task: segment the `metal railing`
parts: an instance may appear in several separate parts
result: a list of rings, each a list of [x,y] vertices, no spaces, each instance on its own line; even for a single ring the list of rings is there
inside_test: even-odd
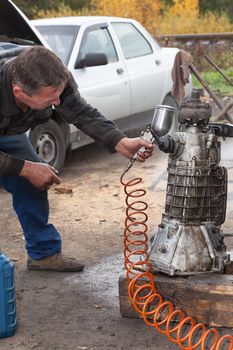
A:
[[[189,52],[192,56],[196,66],[202,70],[208,69],[208,62],[204,58],[205,54],[212,58],[214,62],[218,64],[222,69],[226,69],[233,66],[233,32],[227,32],[225,33],[212,33],[190,34],[167,34],[163,35],[155,36],[155,38],[162,46],[169,47],[177,47]]]
[[[182,42],[189,41],[200,41],[204,40],[215,41],[215,42],[221,40],[233,41],[233,32],[226,32],[224,33],[210,33],[190,34],[168,34],[157,36],[156,37],[158,41],[178,41]]]

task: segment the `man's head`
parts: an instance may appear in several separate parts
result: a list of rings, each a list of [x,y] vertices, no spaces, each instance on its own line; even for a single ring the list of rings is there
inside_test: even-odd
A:
[[[18,101],[34,109],[44,109],[52,105],[57,105],[61,102],[59,98],[70,77],[70,73],[66,67],[56,55],[49,50],[41,46],[36,46],[24,50],[12,61],[11,66],[13,93],[17,101]]]

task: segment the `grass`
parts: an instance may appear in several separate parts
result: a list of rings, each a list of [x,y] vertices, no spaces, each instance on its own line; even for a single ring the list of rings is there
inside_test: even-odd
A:
[[[210,72],[205,72],[201,73],[202,78],[206,81],[210,88],[216,93],[223,96],[233,96],[233,86],[228,83],[222,76],[219,72],[215,71],[208,71]],[[233,68],[223,71],[224,74],[231,80],[233,85]],[[193,76],[193,84],[195,88],[202,88],[202,86],[196,78],[197,77]]]

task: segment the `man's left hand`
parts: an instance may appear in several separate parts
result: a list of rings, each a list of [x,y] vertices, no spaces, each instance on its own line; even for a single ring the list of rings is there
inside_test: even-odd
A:
[[[153,149],[153,145],[147,141],[141,138],[129,138],[125,137],[118,142],[115,147],[115,150],[125,156],[129,158],[133,157],[135,153],[137,153],[137,157],[139,161],[144,162],[146,158],[150,157],[152,154]],[[145,146],[145,150],[146,151],[142,152],[139,151],[141,147]]]

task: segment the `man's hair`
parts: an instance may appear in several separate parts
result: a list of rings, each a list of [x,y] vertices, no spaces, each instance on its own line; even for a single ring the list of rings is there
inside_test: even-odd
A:
[[[11,65],[12,82],[17,84],[21,86],[25,93],[31,96],[41,87],[51,86],[56,88],[64,84],[65,86],[70,78],[70,73],[67,68],[57,56],[52,52],[46,48],[41,46],[33,46],[35,47],[28,48],[21,52],[17,57],[12,60]]]

